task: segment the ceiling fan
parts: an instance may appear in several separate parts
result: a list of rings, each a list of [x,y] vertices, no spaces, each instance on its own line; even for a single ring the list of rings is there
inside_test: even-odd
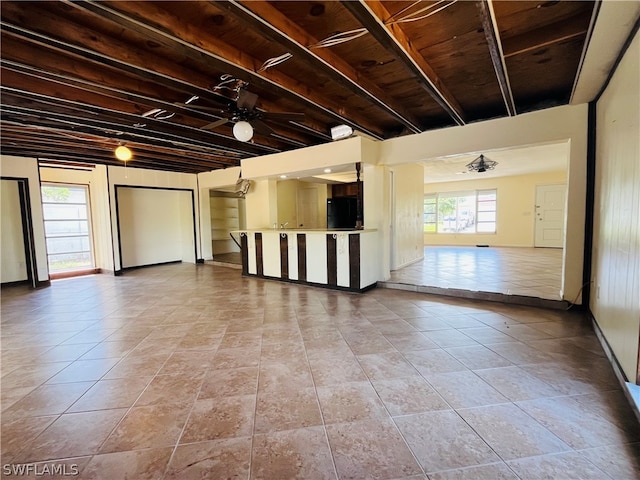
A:
[[[304,118],[304,113],[285,112],[277,113],[266,112],[255,108],[258,97],[258,95],[247,90],[247,83],[242,82],[233,90],[237,92],[235,100],[229,103],[226,109],[218,109],[216,113],[226,117],[201,127],[204,129],[214,129],[229,122],[234,122],[233,133],[236,139],[246,142],[252,139],[254,130],[259,133],[265,135],[270,135],[274,133],[270,126],[265,123],[265,121],[302,121]]]

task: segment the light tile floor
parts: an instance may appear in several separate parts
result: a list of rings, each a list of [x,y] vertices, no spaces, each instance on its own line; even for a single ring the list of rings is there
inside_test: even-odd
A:
[[[520,295],[560,301],[563,250],[550,248],[469,247],[428,246],[424,248],[424,260],[391,272],[390,282],[414,285],[500,293],[510,295]]]
[[[55,281],[51,287],[35,291],[18,288],[2,290],[2,476],[24,464],[38,462],[38,472],[63,468],[83,479],[189,479],[202,478],[289,479],[532,479],[536,478],[631,479],[640,478],[640,429],[589,324],[579,314],[381,289],[356,294],[242,277],[237,270],[217,266],[177,264],[130,271],[120,277],[100,275]]]

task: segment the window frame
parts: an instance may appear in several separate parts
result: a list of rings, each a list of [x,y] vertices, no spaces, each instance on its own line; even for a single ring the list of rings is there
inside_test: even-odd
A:
[[[95,245],[94,241],[90,189],[90,185],[86,184],[77,184],[57,182],[41,182],[40,188],[41,200],[43,211],[43,226],[47,222],[86,221],[87,227],[87,234],[82,234],[48,235],[45,228],[45,244],[49,238],[82,238],[87,237],[89,248],[90,263],[87,265],[63,269],[52,269],[50,261],[50,257],[54,257],[58,255],[78,253],[84,253],[87,251],[56,253],[49,253],[47,246],[47,266],[51,274],[63,273],[95,269],[96,264],[95,255]],[[85,197],[86,203],[70,202],[56,202],[46,201],[42,191],[44,187],[83,189],[85,193]],[[46,219],[44,213],[45,205],[84,205],[86,208],[86,219]]]
[[[488,188],[486,189],[462,190],[458,191],[425,193],[423,197],[423,230],[425,234],[430,234],[449,235],[453,234],[470,235],[495,235],[498,231],[497,221],[498,205],[498,193],[496,188]],[[440,231],[439,227],[441,223],[440,214],[440,200],[446,198],[456,198],[456,212],[455,210],[456,223],[459,216],[459,198],[474,196],[473,200],[475,209],[474,230],[467,232],[462,232],[457,230],[457,224],[455,231]],[[433,203],[435,198],[435,221],[426,222],[427,216],[432,214],[426,212],[427,201]],[[494,231],[478,231],[478,224],[494,224]],[[493,214],[493,220],[478,220],[478,213],[488,213]],[[491,210],[480,210],[480,205],[485,204],[490,202],[494,202],[495,207]],[[487,200],[480,200],[480,196],[493,194],[493,199]]]

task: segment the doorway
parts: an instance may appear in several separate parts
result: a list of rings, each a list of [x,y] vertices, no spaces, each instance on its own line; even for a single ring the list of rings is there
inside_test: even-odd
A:
[[[0,202],[1,210],[0,218],[1,222],[0,230],[1,236],[1,260],[2,264],[1,277],[1,283],[5,285],[29,282],[30,276],[27,259],[29,252],[25,239],[25,213],[23,205],[23,184],[18,180],[2,179],[0,188],[1,198]]]
[[[555,185],[536,185],[535,221],[535,230],[534,247],[562,248],[564,243],[565,217],[566,189],[566,185],[560,184]]]
[[[212,255],[214,260],[236,264],[241,262],[240,251],[236,238],[231,233],[246,228],[245,200],[243,197],[239,197],[234,193],[223,191],[210,190],[209,194],[212,250]]]

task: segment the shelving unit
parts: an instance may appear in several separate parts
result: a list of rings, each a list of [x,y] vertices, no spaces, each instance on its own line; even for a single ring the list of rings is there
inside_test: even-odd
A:
[[[239,198],[222,196],[212,196],[210,200],[211,224],[211,232],[213,255],[240,251],[236,244],[230,237],[230,232],[240,229],[242,222],[242,210]]]

